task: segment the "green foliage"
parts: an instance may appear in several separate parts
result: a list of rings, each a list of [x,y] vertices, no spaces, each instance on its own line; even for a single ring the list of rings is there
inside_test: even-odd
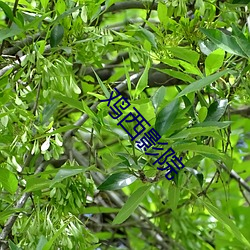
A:
[[[228,104],[228,100],[227,99],[224,99],[213,102],[210,106],[209,106],[207,115],[205,121],[205,122],[210,121],[219,121],[224,114],[226,110]]]
[[[50,43],[51,47],[56,47],[61,41],[63,37],[64,31],[64,30],[63,26],[59,24],[60,25],[57,25],[52,29],[50,39]]]
[[[177,95],[177,97],[181,97],[182,96],[193,92],[201,89],[205,87],[218,79],[222,76],[229,72],[227,71],[229,70],[226,70],[219,72],[201,79],[192,83],[188,86],[181,92]]]
[[[136,209],[143,199],[147,194],[150,188],[150,186],[146,186],[146,185],[137,189],[129,198],[125,204],[114,219],[113,224],[120,224],[126,220],[134,211]]]
[[[0,181],[3,187],[9,192],[13,194],[16,192],[18,185],[18,181],[15,175],[10,171],[8,169],[0,168]]]
[[[179,108],[179,104],[178,99],[176,99],[173,101],[160,111],[156,118],[155,126],[157,131],[161,135],[165,134],[166,132],[171,126],[173,124],[178,113]]]
[[[117,173],[113,174],[104,181],[98,188],[100,190],[115,190],[120,189],[131,184],[132,183],[136,180],[136,177],[133,175],[126,173],[120,172],[122,173]]]

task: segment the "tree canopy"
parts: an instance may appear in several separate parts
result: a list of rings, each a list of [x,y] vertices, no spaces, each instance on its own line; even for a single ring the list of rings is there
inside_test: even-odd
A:
[[[155,0],[151,1],[87,0],[8,0],[0,2],[0,133],[0,249],[18,250],[23,249],[45,250],[52,249],[170,249],[198,249],[241,250],[250,249],[250,183],[250,128],[250,86],[249,82],[250,32],[249,1],[243,0],[218,1],[214,0]]]

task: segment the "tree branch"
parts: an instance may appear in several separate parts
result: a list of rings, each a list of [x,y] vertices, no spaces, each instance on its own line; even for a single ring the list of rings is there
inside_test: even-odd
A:
[[[7,48],[3,50],[3,55],[15,55],[18,51],[22,49],[26,46],[30,45],[35,41],[39,40],[39,39],[44,37],[45,36],[45,32],[40,32],[38,33],[37,33],[32,36],[28,36],[24,39],[13,44],[13,47]]]
[[[20,56],[19,60],[15,60],[12,64],[6,66],[0,70],[0,77],[2,76],[8,71],[12,69],[18,69],[21,65],[20,66],[20,61],[23,62],[27,56],[28,55],[25,55],[21,57]],[[45,52],[49,52],[51,48],[50,45],[46,45],[45,48]]]
[[[249,118],[250,116],[250,106],[241,106],[243,107],[239,107],[238,109],[230,109],[230,113],[233,114],[240,115],[244,117]]]
[[[230,176],[232,178],[238,182],[239,184],[240,185],[246,190],[249,192],[250,192],[250,187],[237,173],[233,170],[230,171],[223,163],[219,165],[221,166],[220,167],[226,171]]]

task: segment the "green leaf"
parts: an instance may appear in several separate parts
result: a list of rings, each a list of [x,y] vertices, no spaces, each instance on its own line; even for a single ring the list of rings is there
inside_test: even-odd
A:
[[[64,13],[66,9],[66,6],[65,1],[57,1],[56,4],[56,12],[60,14]]]
[[[77,109],[83,112],[85,112],[85,111],[81,102],[72,98],[71,98],[67,96],[65,96],[57,92],[54,92],[53,95],[54,98],[64,103],[68,104],[68,105]]]
[[[64,231],[67,226],[68,226],[69,222],[66,223],[67,222],[63,222],[65,223],[60,229],[55,232],[53,236],[45,245],[42,250],[47,250],[51,249],[52,246],[54,241],[58,238],[60,234]]]
[[[207,76],[210,75],[220,69],[220,68],[223,64],[224,61],[225,51],[221,49],[218,49],[209,54],[205,61],[205,72]]]
[[[51,183],[51,186],[55,184],[56,183],[60,182],[66,178],[71,177],[69,176],[73,176],[86,171],[86,168],[81,167],[77,166],[75,167],[71,166],[67,166],[65,167],[60,169],[54,178]]]
[[[233,123],[230,121],[216,122],[218,121],[203,121],[205,122],[198,123],[192,126],[195,127],[218,127],[215,129],[220,129],[228,127],[228,126]]]
[[[25,192],[38,191],[43,190],[49,188],[51,184],[51,180],[46,179],[41,177],[33,176],[29,177],[26,177],[26,187],[24,191]]]
[[[105,5],[106,9],[107,9],[117,1],[118,0],[106,0],[105,3]]]
[[[134,182],[137,178],[133,175],[127,173],[121,172],[113,174],[106,179],[98,188],[100,190],[117,190],[129,185]]]
[[[49,0],[42,0],[40,1],[43,8],[46,9],[49,2]]]
[[[16,245],[10,240],[8,241],[10,249],[11,250],[23,250],[20,248]]]
[[[192,92],[194,92],[201,89],[206,86],[212,83],[217,80],[224,75],[232,71],[228,70],[224,70],[220,72],[219,72],[201,79],[194,82],[189,85],[177,95],[177,98]]]
[[[198,100],[199,98],[200,105],[208,108],[209,106],[209,105],[206,100],[204,96],[202,95],[200,91],[198,91],[197,94]]]
[[[83,108],[86,113],[91,119],[96,120],[96,115],[88,106],[85,102],[85,101],[82,100],[82,104]]]
[[[66,11],[57,17],[55,21],[54,20],[53,25],[54,23],[58,23],[58,22],[66,17],[71,14],[77,11],[81,8],[83,7],[82,3],[81,5],[79,5],[75,7],[73,7],[73,8]]]
[[[249,248],[250,248],[250,243],[240,231],[233,221],[226,216],[223,212],[211,204],[200,199],[203,203],[207,209],[210,214],[223,224],[223,225],[228,231],[245,245]]]
[[[148,60],[146,64],[146,66],[143,73],[142,74],[137,84],[134,95],[135,97],[136,99],[142,91],[147,87],[148,83],[148,73],[150,66],[150,60]]]
[[[166,24],[167,24],[168,18],[167,14],[168,10],[167,12],[167,7],[165,3],[161,2],[158,3],[157,11],[158,17],[161,23]]]
[[[52,23],[57,23],[64,18],[69,15],[77,11],[83,7],[83,5],[81,4],[77,5],[79,6],[74,7],[71,9],[67,10],[59,16],[58,16],[54,22]]]
[[[162,59],[162,63],[166,64],[172,67],[177,69],[181,69],[179,66],[181,60],[177,59],[167,58],[168,57]]]
[[[113,238],[117,239],[121,239],[125,237],[122,234],[114,233],[110,231],[111,232],[99,232],[95,233],[95,235],[99,240],[100,241],[109,240]],[[87,250],[91,250],[93,249],[89,249]],[[114,248],[111,249],[114,250]],[[98,249],[97,247],[96,249]]]
[[[188,49],[179,47],[173,47],[168,49],[175,57],[179,58],[191,63],[192,65],[196,66],[198,62],[200,55],[198,52]]]
[[[170,103],[158,113],[156,117],[155,128],[157,132],[161,135],[165,134],[166,132],[171,126],[173,124],[176,117],[178,113],[179,108],[179,104],[178,99],[175,99]]]
[[[219,120],[224,114],[226,110],[228,104],[228,100],[226,99],[221,99],[223,100],[216,101],[209,106],[208,111],[207,118],[206,116],[205,122],[210,121],[219,121]]]
[[[53,132],[45,133],[36,137],[33,137],[32,141],[33,139],[33,141],[38,139],[46,137],[52,135],[59,134],[65,132],[67,132],[69,130],[79,128],[79,126],[71,125],[66,125],[68,126],[64,126],[57,129],[53,130]]]
[[[43,250],[43,248],[46,244],[48,242],[45,236],[43,235],[41,235],[37,246],[36,249],[37,250]]]
[[[20,209],[15,209],[7,207],[5,211],[0,212],[0,222],[3,223],[4,223],[6,219],[8,219],[9,216],[15,213],[22,212],[24,211],[23,207],[22,209],[18,208]]]
[[[49,104],[45,104],[44,107],[42,114],[42,124],[46,124],[50,119],[53,115],[56,109],[58,108],[59,102],[55,100],[52,100]]]
[[[7,4],[2,1],[0,1],[0,8],[2,8],[6,16],[12,21],[14,21],[14,17],[13,13],[11,9]]]
[[[156,68],[156,70],[157,70],[168,75],[181,80],[184,81],[191,83],[191,82],[195,81],[195,79],[187,74],[182,72],[171,69],[162,69]]]
[[[240,47],[247,56],[250,57],[250,43],[249,41],[239,28],[234,24],[232,24],[232,34],[236,39],[236,40]],[[243,75],[243,72],[242,73]]]
[[[198,181],[201,187],[202,187],[204,181],[204,177],[202,173],[193,168],[185,167],[185,171],[186,170],[191,173],[191,174],[195,176],[195,177]]]
[[[97,214],[110,213],[114,213],[119,212],[120,209],[116,208],[108,207],[94,206],[90,206],[92,207],[82,207],[80,210],[81,214]]]
[[[59,24],[55,26],[54,27],[51,32],[50,41],[51,48],[52,47],[56,47],[61,41],[63,37],[64,33],[64,27],[60,24]]]
[[[0,30],[0,41],[2,41],[7,38],[18,35],[24,31],[24,30],[19,28],[19,27],[15,25],[10,28]]]
[[[125,75],[126,77],[128,90],[130,95],[131,95],[131,81],[129,73],[129,71],[124,60],[123,59],[123,63]]]
[[[159,88],[158,88],[154,95],[153,95],[151,99],[153,106],[156,112],[158,108],[164,99],[166,92],[166,87],[162,86]]]
[[[231,158],[229,157],[225,154],[219,152],[216,148],[204,145],[196,145],[194,142],[187,147],[187,150],[198,153],[215,161],[222,161],[226,164],[228,168],[231,168],[232,165]]]
[[[40,16],[35,16],[35,18],[32,16],[28,15],[32,21],[25,26],[24,29],[26,31],[31,30],[29,29],[34,29],[34,28],[36,29],[38,25],[42,24],[41,23],[45,18],[50,16],[52,12],[50,11],[48,12],[47,12],[43,15],[42,16],[38,15]],[[27,13],[24,15],[27,16]]]
[[[104,85],[102,81],[99,77],[94,70],[93,70],[97,80],[100,85],[102,89],[102,90],[107,98],[111,97],[110,96],[110,94],[108,90],[105,85]]]
[[[149,41],[152,47],[154,48],[158,47],[157,46],[155,39],[155,35],[153,33],[146,29],[139,26],[140,30],[135,33],[138,34],[138,32],[143,39],[144,40],[145,40]]]
[[[248,42],[248,41],[246,37],[242,32],[236,25],[237,24],[232,23],[232,35],[235,37],[241,38],[243,40],[247,42]]]
[[[14,16],[14,21],[17,25],[17,26],[21,28],[21,29],[24,28],[24,20],[23,15],[19,12],[16,13],[17,18],[15,17]]]
[[[197,136],[206,135],[207,132],[212,131],[214,131],[219,128],[216,127],[194,127],[186,129],[170,137],[172,139],[181,139],[185,138],[186,139],[193,138]]]
[[[233,163],[232,158],[223,153],[220,153],[216,148],[205,145],[197,145],[197,143],[193,142],[190,143],[183,143],[177,144],[176,142],[173,146],[174,150],[183,151],[183,150],[187,150],[191,152],[196,152],[203,156],[207,157],[217,162],[218,161],[223,161],[228,168],[231,169]],[[192,167],[189,162],[188,160],[187,162],[187,166]]]
[[[18,187],[18,181],[16,177],[12,172],[7,169],[3,168],[0,168],[0,182],[4,188],[5,189],[12,194],[14,194],[16,191]]]
[[[179,65],[183,67],[184,68],[184,72],[187,73],[188,73],[200,76],[201,77],[203,77],[203,75],[197,66],[193,66],[193,65],[187,62],[179,60]]]
[[[210,53],[218,48],[218,46],[208,39],[207,39],[203,41],[200,40],[199,42],[199,46],[202,53],[206,55],[209,55]]]
[[[246,55],[241,48],[237,42],[236,38],[235,37],[224,34],[222,31],[215,29],[208,29],[200,28],[201,32],[202,32],[213,42],[220,48],[232,54],[238,55],[242,57],[246,57]]]
[[[187,112],[192,119],[196,120],[196,116],[194,112],[194,108],[191,102],[187,96],[182,96],[183,102],[184,100],[185,108],[188,108],[188,111]],[[179,86],[176,86],[177,89],[180,94],[181,90]]]
[[[249,57],[250,57],[250,43],[244,36],[244,39],[243,39],[239,37],[235,37],[236,40],[238,44],[245,54]]]
[[[144,185],[136,190],[128,199],[117,215],[114,219],[112,223],[113,224],[120,224],[126,220],[134,211],[138,206],[149,191],[151,185]]]
[[[207,115],[208,110],[207,109],[204,105],[203,108],[202,106],[198,112],[198,117],[200,122],[203,122],[205,119]]]
[[[180,189],[175,185],[171,184],[169,187],[168,192],[168,201],[169,205],[172,210],[176,210],[177,209],[178,201],[179,203],[180,193]]]
[[[199,166],[200,162],[205,158],[201,155],[196,155],[190,159],[187,161],[186,160],[185,166],[185,170],[187,167],[191,168]],[[188,144],[186,148],[189,148]],[[193,142],[192,144],[194,144]]]

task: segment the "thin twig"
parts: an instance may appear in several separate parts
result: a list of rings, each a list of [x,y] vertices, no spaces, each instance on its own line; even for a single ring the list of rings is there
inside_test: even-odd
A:
[[[218,173],[218,170],[216,170],[212,178],[205,189],[197,195],[198,197],[202,195],[205,195],[207,198],[207,194],[206,196],[208,190],[210,186],[213,182],[215,178]]]
[[[241,185],[239,185],[240,190],[246,202],[247,202],[248,206],[250,206],[250,201],[246,195]]]
[[[13,9],[13,16],[16,16],[16,12],[19,0],[15,0],[14,6]]]
[[[141,27],[144,28],[146,24],[146,21],[148,21],[150,17],[152,10],[153,7],[155,3],[155,0],[153,0],[149,10],[147,13],[146,19],[143,23]]]

